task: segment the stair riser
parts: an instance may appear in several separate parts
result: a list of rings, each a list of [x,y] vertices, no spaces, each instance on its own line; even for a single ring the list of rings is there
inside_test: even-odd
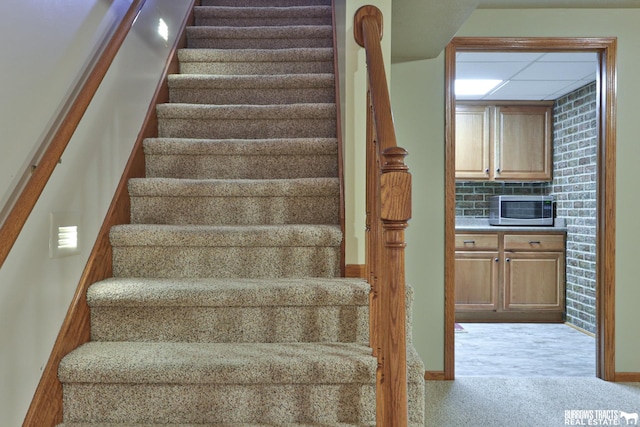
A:
[[[64,422],[155,423],[252,423],[286,425],[296,423],[332,425],[339,423],[375,424],[375,388],[374,384],[304,385],[277,384],[273,385],[167,384],[64,384]],[[408,384],[409,410],[409,424],[424,425],[424,382]]]
[[[320,384],[298,385],[281,384],[265,385],[174,384],[64,384],[64,422],[160,423],[258,423],[284,425],[291,423],[373,423],[375,419],[375,394],[374,385],[350,384]]]
[[[337,177],[337,161],[334,155],[321,156],[317,155],[311,156],[300,155],[284,156],[253,156],[231,155],[226,156],[194,155],[157,155],[146,155],[146,177],[188,178],[195,179],[232,179],[236,178],[251,179],[268,179],[316,177]]]
[[[211,277],[224,278],[235,277],[258,278],[291,277],[340,277],[340,249],[333,247],[175,247],[139,246],[121,247],[117,246],[113,248],[113,269],[114,277],[184,278],[191,277]]]
[[[201,6],[214,6],[237,7],[260,7],[264,6],[265,2],[264,0],[201,0]],[[274,7],[310,6],[331,6],[331,0],[269,0],[269,6]]]
[[[225,89],[193,88],[170,88],[170,102],[179,103],[206,104],[217,105],[245,104],[264,105],[282,104],[303,103],[335,103],[335,92],[333,87],[321,87],[317,88],[275,88],[271,89],[253,88]]]
[[[182,61],[180,64],[180,72],[183,74],[206,74],[229,75],[264,75],[287,74],[328,73],[333,73],[334,65],[332,61],[298,61],[280,62],[276,61],[272,62],[265,61],[259,62],[242,61],[230,62],[208,62]]]
[[[200,26],[246,27],[275,26],[324,25],[332,25],[332,19],[330,15],[322,16],[312,16],[304,17],[289,16],[277,17],[227,17],[205,16],[199,16],[196,13],[195,20],[195,25]]]
[[[200,4],[203,6],[216,6],[239,7],[280,7],[303,6],[331,6],[331,0],[201,0]]]
[[[159,119],[159,137],[192,138],[212,138],[216,139],[233,138],[254,138],[256,134],[263,138],[308,138],[312,137],[329,138],[336,138],[336,119],[316,119],[310,118],[288,119],[223,119],[195,119],[163,117]]]
[[[339,224],[339,218],[338,207],[339,205],[339,195],[331,197],[277,197],[137,197],[131,197],[131,224],[168,224],[233,225],[288,224]]]
[[[140,341],[239,342],[255,343],[262,342],[368,342],[369,319],[368,314],[368,307],[356,306],[302,307],[153,307],[92,307],[91,312],[93,341]]]
[[[329,48],[333,46],[333,42],[332,38],[284,38],[280,39],[272,38],[258,38],[254,39],[248,38],[195,38],[193,37],[188,39],[187,48],[194,48],[229,49],[277,49],[300,48]]]

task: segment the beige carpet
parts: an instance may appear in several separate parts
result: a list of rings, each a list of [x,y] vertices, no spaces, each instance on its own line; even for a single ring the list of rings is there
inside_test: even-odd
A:
[[[426,405],[425,426],[461,427],[465,426],[502,427],[558,427],[568,425],[627,425],[625,420],[620,418],[621,412],[632,413],[640,413],[640,383],[608,383],[595,378],[557,377],[516,378],[462,377],[452,381],[427,381],[426,386]]]
[[[65,357],[58,370],[64,388],[64,427],[150,426],[375,425],[375,384],[377,362],[369,349],[368,284],[361,280],[341,278],[340,192],[330,0],[205,0],[194,10],[196,26],[187,30],[188,47],[179,52],[181,74],[169,77],[170,103],[158,106],[159,137],[145,141],[146,177],[129,181],[132,223],[113,227],[110,236],[113,252],[113,278],[92,285],[87,294],[92,324],[92,340]],[[410,418],[412,425],[424,424],[424,367],[410,342],[408,347]]]

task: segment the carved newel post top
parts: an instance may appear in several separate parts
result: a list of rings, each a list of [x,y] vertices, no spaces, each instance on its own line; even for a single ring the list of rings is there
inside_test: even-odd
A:
[[[373,19],[377,25],[379,32],[379,39],[382,40],[383,34],[383,16],[381,11],[376,7],[371,5],[367,5],[359,8],[354,16],[354,37],[359,46],[364,47],[364,43],[363,24],[366,19]]]
[[[382,155],[382,168],[383,172],[398,171],[408,171],[408,167],[405,163],[404,159],[408,154],[407,150],[401,147],[394,146],[383,150]]]

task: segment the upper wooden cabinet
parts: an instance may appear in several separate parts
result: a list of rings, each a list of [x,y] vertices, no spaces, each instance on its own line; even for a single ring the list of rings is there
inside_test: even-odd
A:
[[[553,102],[537,102],[517,103],[495,102],[491,103],[466,101],[456,103],[456,135],[455,145],[456,167],[456,179],[465,180],[530,181],[550,181],[552,177],[552,114]]]
[[[455,152],[456,178],[483,180],[489,179],[491,163],[490,160],[491,151],[490,144],[490,129],[491,107],[484,105],[468,105],[458,103],[456,107],[456,134]]]

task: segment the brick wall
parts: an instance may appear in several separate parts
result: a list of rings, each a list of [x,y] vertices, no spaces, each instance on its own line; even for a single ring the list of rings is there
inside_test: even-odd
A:
[[[456,216],[473,217],[489,217],[489,197],[496,195],[548,195],[550,191],[550,185],[547,183],[514,183],[492,182],[456,182]]]
[[[596,82],[583,87],[557,100],[554,109],[554,175],[552,193],[556,199],[557,218],[565,218],[567,229],[566,292],[567,310],[567,322],[590,332],[596,332],[596,302],[595,298],[596,272],[596,190],[597,162]]]

